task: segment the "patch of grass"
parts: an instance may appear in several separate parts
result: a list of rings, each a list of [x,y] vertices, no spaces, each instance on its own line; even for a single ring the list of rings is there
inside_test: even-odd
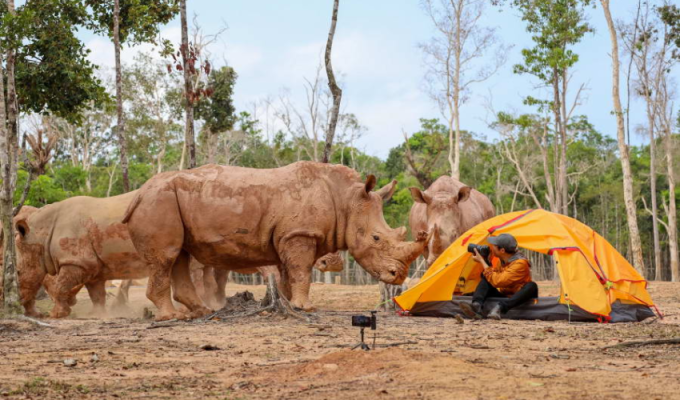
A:
[[[59,381],[46,380],[41,377],[36,377],[27,381],[21,386],[16,389],[9,392],[9,395],[45,396],[50,392],[54,392],[62,394],[74,391],[82,394],[86,394],[90,392],[90,389],[84,385],[73,386],[67,383]]]
[[[234,391],[228,390],[227,390],[224,395],[225,397],[222,398],[222,400],[247,400],[247,397],[243,395],[238,395],[233,392]]]

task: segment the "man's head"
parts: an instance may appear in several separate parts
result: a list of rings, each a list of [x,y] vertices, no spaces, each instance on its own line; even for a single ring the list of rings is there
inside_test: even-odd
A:
[[[493,236],[488,238],[487,240],[490,245],[491,251],[494,256],[499,258],[505,261],[517,252],[517,240],[510,234],[504,233],[497,236]]]

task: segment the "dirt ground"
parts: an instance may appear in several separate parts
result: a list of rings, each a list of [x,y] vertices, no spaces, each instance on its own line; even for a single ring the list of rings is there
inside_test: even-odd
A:
[[[79,302],[69,320],[46,320],[52,327],[39,327],[30,322],[0,320],[0,395],[8,398],[159,399],[189,398],[228,399],[355,399],[359,398],[434,399],[666,399],[680,398],[680,345],[660,345],[615,349],[604,348],[624,341],[672,338],[680,338],[680,284],[650,283],[650,293],[666,317],[633,324],[611,324],[522,321],[467,321],[461,325],[454,319],[402,317],[386,313],[378,314],[377,349],[368,352],[346,348],[359,340],[359,330],[350,325],[350,315],[373,309],[379,300],[378,286],[348,286],[315,284],[312,288],[312,300],[319,310],[313,323],[275,316],[254,316],[239,320],[179,323],[174,326],[150,329],[151,322],[142,318],[144,307],[154,310],[140,286],[131,290],[131,309],[119,310],[102,319],[87,317],[91,305],[85,291],[79,293]],[[228,285],[228,295],[248,289],[261,299],[266,287]],[[559,290],[553,282],[541,282],[542,295],[556,294]],[[63,365],[68,359],[78,362],[74,367]],[[46,311],[51,305],[45,300],[39,306]],[[369,331],[367,341],[372,345],[374,332]],[[209,344],[216,350],[201,349]]]

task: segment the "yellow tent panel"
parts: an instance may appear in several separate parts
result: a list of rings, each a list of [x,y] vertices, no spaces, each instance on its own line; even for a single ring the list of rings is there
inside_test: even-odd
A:
[[[623,303],[653,306],[652,300],[646,289],[646,281],[614,247],[592,229],[576,220],[562,215],[538,209],[505,214],[494,217],[474,227],[462,235],[433,263],[417,285],[393,300],[404,310],[411,310],[417,302],[450,301],[453,295],[473,292],[480,279],[481,267],[472,260],[471,254],[467,252],[468,243],[487,244],[486,238],[509,232],[518,240],[519,247],[554,256],[562,285],[560,303],[575,305],[590,313],[607,319],[611,311],[611,304],[618,300]]]

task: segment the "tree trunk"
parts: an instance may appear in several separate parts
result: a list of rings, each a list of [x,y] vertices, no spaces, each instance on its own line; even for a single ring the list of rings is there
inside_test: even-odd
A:
[[[566,98],[568,77],[566,67],[562,72],[561,80],[562,84],[560,107],[561,107],[560,116],[561,120],[560,125],[561,128],[560,133],[561,140],[560,141],[560,166],[559,170],[560,188],[559,196],[561,196],[562,214],[568,216],[569,196],[568,192],[569,186],[567,178],[567,148],[568,144],[567,125],[568,125],[566,107]]]
[[[18,288],[18,278],[16,268],[16,259],[13,223],[13,197],[16,181],[18,158],[18,144],[17,125],[18,113],[16,97],[15,74],[15,50],[10,48],[7,52],[6,74],[2,66],[2,55],[0,55],[0,84],[0,175],[2,179],[2,186],[0,190],[0,218],[2,223],[4,262],[2,286],[3,311],[9,315],[22,314]],[[14,0],[8,0],[6,4],[10,16],[15,14]],[[7,81],[7,100],[5,96],[4,79],[6,75]],[[8,108],[4,108],[6,103]]]
[[[183,61],[183,66],[185,93],[185,141],[188,152],[189,160],[189,169],[196,167],[196,154],[194,136],[194,128],[193,87],[191,79],[190,66],[195,60],[189,60],[193,56],[190,51],[188,40],[188,31],[186,9],[186,0],[181,0],[180,3],[182,44],[181,45],[181,53]]]
[[[563,209],[563,198],[561,194],[563,189],[562,170],[562,150],[562,123],[560,107],[559,73],[555,67],[553,70],[553,97],[554,99],[553,110],[555,129],[555,136],[554,163],[556,179],[555,191],[556,209],[561,213]]]
[[[680,281],[680,275],[678,251],[677,215],[675,193],[675,180],[673,166],[674,162],[673,147],[673,137],[671,136],[670,123],[665,131],[665,139],[666,161],[669,190],[669,197],[668,214],[670,262],[671,272],[671,279],[674,283]]]
[[[342,96],[342,91],[337,84],[334,75],[331,62],[331,55],[332,47],[337,21],[337,16],[339,4],[339,0],[334,0],[331,26],[329,32],[325,54],[325,64],[328,81],[329,91],[330,89],[333,99],[333,104],[327,131],[323,159],[323,163],[328,163],[337,123],[339,115],[339,109]]]
[[[120,57],[121,46],[120,45],[120,0],[114,0],[114,14],[113,18],[114,30],[113,34],[115,53],[116,92],[117,112],[117,132],[119,141],[120,153],[120,161],[123,178],[123,189],[126,193],[130,191],[128,168],[127,149],[127,142],[125,134],[125,123],[123,109],[122,84],[122,73]]]
[[[458,1],[457,7],[455,7],[456,13],[456,30],[454,38],[454,77],[453,82],[454,86],[453,91],[453,112],[455,128],[455,139],[453,145],[453,156],[452,177],[457,180],[460,180],[460,138],[461,134],[460,129],[460,90],[461,56],[463,48],[461,41],[462,19],[463,9],[465,5],[465,1]]]
[[[628,148],[625,141],[625,129],[619,91],[619,69],[618,42],[616,30],[611,15],[609,7],[609,0],[601,0],[610,35],[612,48],[611,52],[612,60],[612,94],[617,124],[617,134],[618,144],[623,173],[623,180],[624,198],[630,236],[630,242],[633,261],[634,266],[639,273],[644,275],[645,269],[642,253],[640,236],[637,222],[636,209],[633,193],[633,181],[629,158]]]
[[[655,272],[655,280],[659,281],[662,280],[662,274],[661,253],[659,235],[657,202],[656,179],[656,148],[655,133],[654,115],[651,106],[651,99],[648,92],[645,97],[647,104],[647,108],[650,142],[650,185],[652,209],[653,235],[654,260]]]

